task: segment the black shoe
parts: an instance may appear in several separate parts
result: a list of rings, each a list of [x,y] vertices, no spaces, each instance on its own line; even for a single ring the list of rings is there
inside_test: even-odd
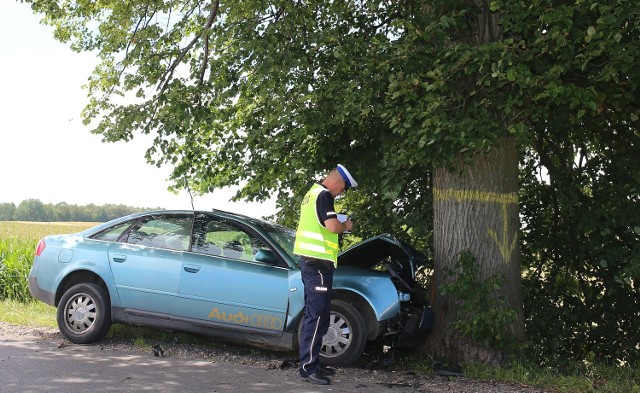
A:
[[[322,365],[321,364],[316,372],[321,375],[326,377],[327,376],[332,376],[335,374],[335,370],[326,366]]]
[[[321,385],[326,385],[330,384],[330,380],[317,372],[310,375],[305,378],[303,377],[305,381]]]

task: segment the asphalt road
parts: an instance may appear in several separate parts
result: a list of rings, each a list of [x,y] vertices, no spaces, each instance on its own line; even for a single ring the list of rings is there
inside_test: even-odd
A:
[[[362,392],[389,392],[391,386],[393,392],[417,392],[416,387],[363,381],[347,377],[334,376],[331,385],[323,386],[311,384],[300,379],[295,369],[267,369],[221,362],[174,357],[155,357],[150,354],[104,349],[97,345],[67,345],[31,337],[15,337],[0,334],[0,393],[17,392],[116,392],[137,391],[172,392]]]

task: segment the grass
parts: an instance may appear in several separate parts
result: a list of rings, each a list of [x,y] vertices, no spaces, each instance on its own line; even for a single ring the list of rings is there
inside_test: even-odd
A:
[[[0,321],[28,327],[57,327],[56,316],[56,308],[41,302],[31,302],[25,303],[7,299],[0,302]]]
[[[617,367],[605,365],[587,365],[582,363],[571,368],[573,371],[561,373],[551,368],[543,368],[534,364],[527,363],[527,359],[523,358],[498,367],[489,366],[484,364],[468,364],[461,368],[465,377],[480,381],[508,383],[517,386],[535,386],[554,393],[640,393],[640,369],[631,367]],[[413,372],[417,374],[428,375],[434,373],[434,363],[432,359],[427,359],[423,356],[412,355],[405,358],[398,359],[394,367],[395,371]]]
[[[562,374],[550,369],[545,369],[519,361],[515,361],[504,366],[496,368],[480,364],[467,365],[464,370],[466,376],[480,380],[496,380],[520,385],[537,386],[542,386],[555,392],[572,393],[640,393],[640,370],[629,367],[616,367],[604,365],[590,365],[586,367],[581,367],[584,371],[575,371],[570,374]]]

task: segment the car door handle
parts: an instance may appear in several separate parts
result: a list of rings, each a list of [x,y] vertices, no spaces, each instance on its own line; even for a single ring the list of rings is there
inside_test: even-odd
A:
[[[184,267],[183,267],[185,271],[191,273],[195,273],[199,271],[200,270],[200,266],[198,265],[184,265]]]
[[[114,256],[113,254],[113,261],[116,262],[121,263],[125,261],[127,257],[126,256],[126,255],[119,254],[115,254]]]

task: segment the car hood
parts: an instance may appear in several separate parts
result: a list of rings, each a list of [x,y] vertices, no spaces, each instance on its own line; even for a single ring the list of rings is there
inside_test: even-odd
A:
[[[351,266],[366,269],[372,269],[380,270],[383,266],[387,268],[393,277],[394,273],[408,283],[414,284],[415,277],[417,269],[426,263],[426,257],[407,243],[397,238],[390,234],[383,234],[367,239],[349,248],[338,255],[338,266]]]

